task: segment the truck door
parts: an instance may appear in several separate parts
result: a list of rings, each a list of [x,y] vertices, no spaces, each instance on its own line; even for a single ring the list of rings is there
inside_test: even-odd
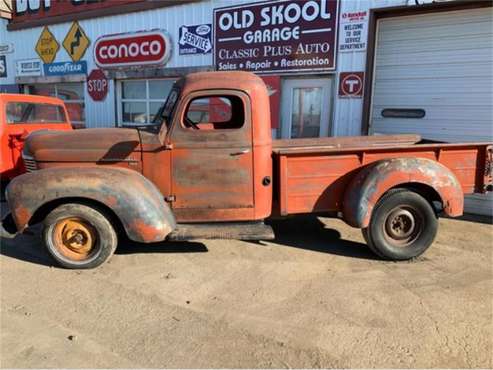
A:
[[[172,207],[179,222],[204,222],[252,220],[254,212],[252,128],[250,110],[250,101],[247,95],[238,91],[210,91],[204,92],[194,92],[183,99],[178,110],[170,135],[170,142],[172,146]]]

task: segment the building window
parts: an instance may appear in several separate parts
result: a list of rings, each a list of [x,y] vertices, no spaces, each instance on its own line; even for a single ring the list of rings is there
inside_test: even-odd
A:
[[[84,89],[84,82],[68,82],[70,83],[44,84],[28,85],[28,91],[30,94],[56,97],[64,101],[71,123],[76,127],[85,127],[85,112]]]
[[[151,80],[132,80],[120,81],[118,85],[118,121],[120,125],[142,125],[151,124],[155,115],[161,106],[165,101],[175,81],[174,79],[153,79]]]

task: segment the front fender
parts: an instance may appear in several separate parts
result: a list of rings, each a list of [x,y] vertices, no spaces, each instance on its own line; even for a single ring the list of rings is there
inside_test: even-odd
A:
[[[438,162],[423,158],[395,158],[378,161],[362,169],[351,181],[345,193],[343,208],[343,215],[345,220],[349,225],[360,228],[368,227],[372,211],[378,201],[385,192],[400,185],[420,184],[433,188],[440,196],[445,214],[453,217],[462,215],[464,204],[464,195],[460,184],[456,177],[449,169]]]
[[[40,170],[22,175],[16,178],[9,184],[6,195],[9,206],[18,231],[22,231],[27,227],[35,212],[47,203],[65,198],[76,198],[92,200],[102,204],[111,209],[121,221],[129,238],[134,241],[141,242],[155,242],[164,240],[169,233],[177,226],[171,210],[165,202],[161,193],[150,181],[136,171],[122,168],[113,167],[93,166],[95,167],[58,167]]]

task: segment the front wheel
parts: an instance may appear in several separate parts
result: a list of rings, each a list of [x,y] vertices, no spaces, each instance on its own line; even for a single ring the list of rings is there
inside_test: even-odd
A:
[[[388,192],[379,200],[372,214],[368,228],[363,230],[363,234],[369,246],[374,252],[382,257],[393,260],[406,260],[414,258],[424,253],[434,241],[438,227],[438,220],[434,209],[426,199],[417,193],[403,189],[396,189]]]
[[[84,205],[80,204],[65,204],[56,208],[48,215],[44,221],[43,239],[49,252],[58,263],[65,268],[78,269],[83,269],[94,268],[100,265],[109,259],[115,251],[118,242],[116,233],[108,218],[102,210]]]

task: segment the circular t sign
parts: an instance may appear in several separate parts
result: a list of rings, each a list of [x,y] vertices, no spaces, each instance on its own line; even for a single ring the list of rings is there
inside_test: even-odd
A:
[[[87,86],[88,92],[91,97],[94,101],[101,101],[105,99],[108,92],[108,81],[104,73],[101,69],[93,69],[87,78]]]
[[[339,93],[339,97],[355,97],[360,98],[363,96],[364,78],[364,72],[341,72],[340,75]]]

